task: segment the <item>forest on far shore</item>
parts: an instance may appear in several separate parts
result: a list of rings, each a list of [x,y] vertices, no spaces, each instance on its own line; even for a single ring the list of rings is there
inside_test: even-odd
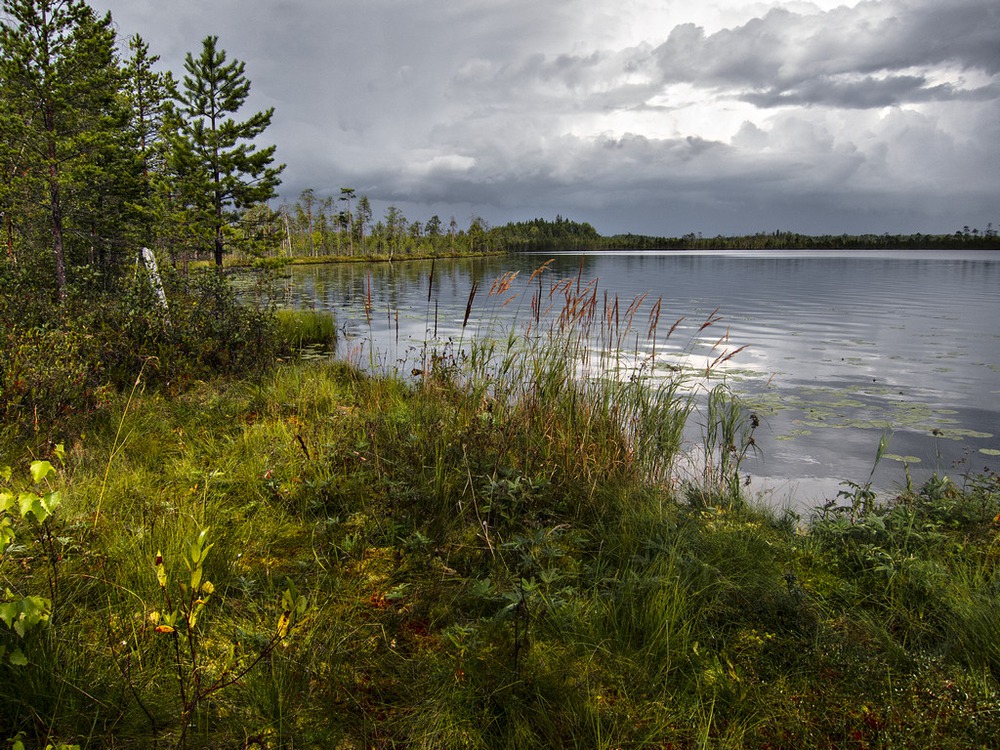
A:
[[[782,230],[741,235],[707,235],[691,232],[678,237],[655,236],[630,233],[603,236],[590,223],[574,221],[557,214],[554,220],[540,218],[524,221],[513,221],[492,228],[484,218],[473,215],[466,230],[452,215],[446,223],[437,214],[423,221],[408,219],[398,207],[390,204],[382,218],[374,218],[369,198],[350,188],[341,188],[339,196],[320,197],[314,189],[306,189],[294,203],[283,203],[277,210],[282,237],[270,245],[272,254],[290,257],[421,257],[487,252],[752,249],[1000,249],[1000,237],[991,222],[984,230],[965,226],[951,233],[937,234],[839,234],[811,235]]]
[[[707,236],[692,232],[679,237],[669,237],[634,234],[601,235],[588,223],[579,223],[558,216],[554,222],[541,219],[507,224],[495,230],[503,247],[512,251],[554,250],[675,250],[740,249],[1000,249],[1000,239],[991,222],[984,231],[966,226],[950,234],[863,234],[811,235],[790,231],[758,232],[753,234],[730,236],[723,235]]]

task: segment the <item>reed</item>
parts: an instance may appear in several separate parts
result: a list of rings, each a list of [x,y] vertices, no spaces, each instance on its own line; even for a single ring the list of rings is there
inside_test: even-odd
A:
[[[696,357],[694,350],[704,346],[697,336],[722,321],[717,308],[698,326],[687,326],[682,316],[662,332],[663,298],[650,302],[646,294],[626,301],[601,289],[597,278],[584,284],[581,273],[561,278],[552,278],[550,259],[524,279],[513,271],[495,277],[481,304],[477,304],[478,280],[471,284],[462,321],[463,333],[476,312],[476,336],[439,345],[433,338],[424,342],[420,372],[426,379],[433,364],[444,378],[457,378],[477,402],[484,397],[527,414],[530,408],[552,407],[543,424],[534,423],[544,437],[555,427],[555,411],[585,431],[598,429],[597,424],[614,425],[628,444],[617,446],[614,462],[639,466],[651,477],[671,482],[676,461],[684,454],[691,415],[708,404],[708,381],[745,347],[731,348],[726,334]],[[726,482],[732,482],[731,462],[736,472],[752,446],[743,444],[738,461],[730,450],[724,455]],[[718,482],[716,470],[705,466],[704,482]],[[588,475],[587,460],[579,456],[578,469]],[[702,450],[683,457],[689,463],[697,459]],[[683,333],[692,337],[685,343],[676,340]]]

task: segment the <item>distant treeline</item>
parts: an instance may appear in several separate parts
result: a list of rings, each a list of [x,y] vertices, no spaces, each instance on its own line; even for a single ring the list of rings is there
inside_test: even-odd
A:
[[[357,195],[352,188],[342,188],[338,196],[319,196],[311,189],[304,190],[296,202],[279,207],[281,241],[274,244],[269,254],[302,257],[404,258],[501,252],[533,252],[562,251],[756,249],[1000,249],[1000,238],[990,222],[984,230],[966,226],[950,234],[916,234],[808,235],[783,230],[740,236],[707,236],[691,233],[675,238],[633,234],[602,235],[589,223],[570,220],[559,215],[553,220],[538,218],[491,227],[482,217],[472,216],[467,227],[460,226],[454,215],[445,223],[436,215],[424,221],[408,219],[396,205],[389,206],[383,217],[375,219],[367,195]]]
[[[408,219],[396,205],[390,205],[381,218],[375,217],[368,197],[344,186],[337,196],[320,196],[312,189],[303,190],[296,203],[281,205],[277,213],[281,225],[280,242],[275,243],[268,254],[320,258],[338,257],[365,258],[424,257],[501,252],[503,248],[497,244],[496,236],[485,220],[477,216],[472,216],[467,227],[460,226],[454,215],[445,223],[437,214],[424,221]]]
[[[917,233],[905,235],[873,234],[808,235],[787,231],[763,232],[750,235],[704,237],[700,234],[691,233],[678,237],[661,237],[632,234],[601,236],[590,224],[571,221],[558,216],[554,221],[541,219],[507,224],[490,230],[497,245],[516,252],[540,251],[657,250],[751,249],[1000,249],[1000,238],[990,222],[984,231],[966,226],[951,234],[927,234]]]

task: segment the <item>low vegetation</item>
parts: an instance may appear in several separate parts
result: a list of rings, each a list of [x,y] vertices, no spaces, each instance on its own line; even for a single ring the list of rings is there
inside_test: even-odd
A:
[[[162,334],[129,387],[104,388],[99,406],[36,432],[21,403],[0,455],[3,603],[0,607],[0,734],[31,747],[676,747],[989,747],[1000,708],[996,570],[1000,554],[1000,477],[988,474],[952,481],[941,476],[879,504],[866,483],[853,483],[810,517],[756,506],[742,495],[740,463],[754,445],[755,419],[723,385],[715,385],[705,407],[704,471],[680,480],[681,430],[695,405],[686,386],[580,378],[581,341],[573,332],[613,319],[596,310],[596,294],[565,284],[567,302],[549,335],[474,342],[464,351],[428,350],[425,367],[410,377],[371,377],[341,362],[291,360],[270,368],[289,321],[231,306],[211,320],[228,331],[244,315],[261,315],[258,339],[203,336],[201,348],[184,348],[182,331],[212,331],[207,321]],[[502,306],[514,278],[504,276],[488,293]],[[306,319],[292,329],[329,334],[326,323]],[[88,346],[108,346],[100,335],[80,332]],[[39,414],[59,393],[38,394]]]

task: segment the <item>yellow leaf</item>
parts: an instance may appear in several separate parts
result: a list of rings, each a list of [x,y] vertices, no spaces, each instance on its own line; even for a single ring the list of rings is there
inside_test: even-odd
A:
[[[163,561],[162,554],[158,551],[155,558],[155,568],[158,581],[161,588],[165,588],[167,583],[167,577]]]

